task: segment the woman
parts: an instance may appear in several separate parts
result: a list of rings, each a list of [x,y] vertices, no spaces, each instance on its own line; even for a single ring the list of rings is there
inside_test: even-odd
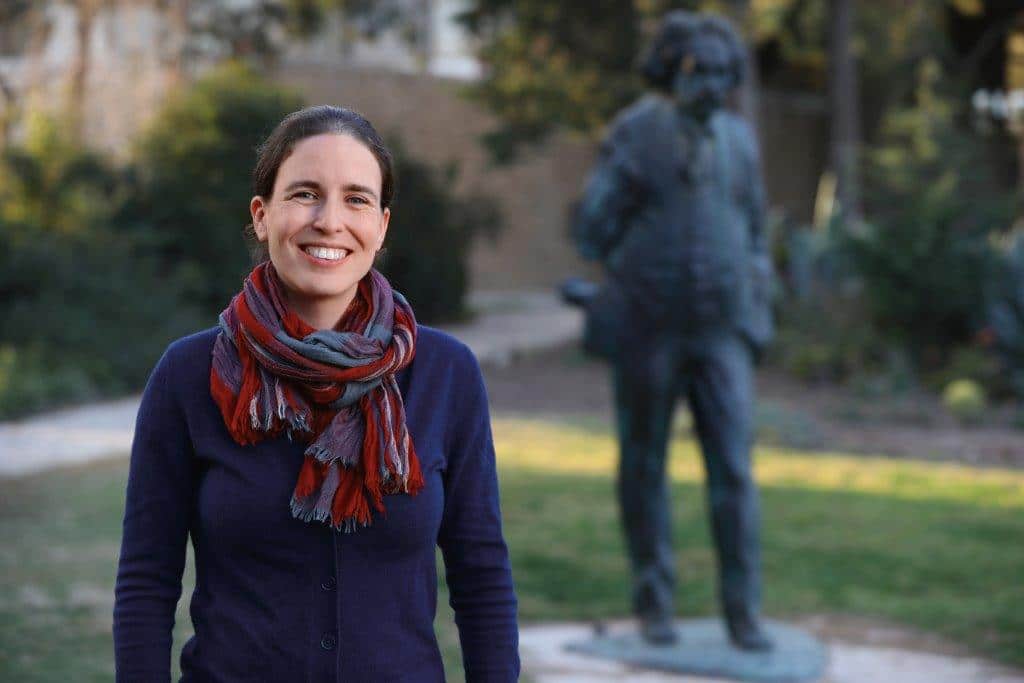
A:
[[[387,232],[394,184],[391,158],[370,122],[348,109],[320,105],[284,118],[260,149],[250,206],[253,233],[270,256],[248,275],[242,289],[220,316],[220,325],[172,342],[154,369],[144,393],[133,442],[114,613],[115,649],[118,681],[168,681],[172,628],[189,534],[194,548],[197,581],[190,608],[195,633],[181,651],[182,681],[432,682],[445,680],[433,626],[436,602],[435,546],[441,547],[468,681],[514,681],[518,676],[516,604],[501,523],[487,400],[479,368],[469,348],[440,331],[418,325],[406,300],[371,266]]]

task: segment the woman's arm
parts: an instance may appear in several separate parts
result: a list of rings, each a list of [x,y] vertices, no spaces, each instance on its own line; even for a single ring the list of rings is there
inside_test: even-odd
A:
[[[484,683],[516,681],[519,675],[517,609],[507,548],[503,540],[495,459],[486,393],[478,363],[468,347],[460,346],[460,356],[456,359],[453,390],[457,398],[448,447],[448,463],[445,475],[445,506],[438,541],[444,557],[451,604],[459,632],[467,683]]]
[[[146,385],[137,417],[130,461],[121,551],[116,582],[113,627],[117,681],[148,682],[170,680],[170,658],[175,609],[180,595],[193,491],[192,447],[183,412],[174,390],[174,371],[171,366],[173,343],[157,363]]]

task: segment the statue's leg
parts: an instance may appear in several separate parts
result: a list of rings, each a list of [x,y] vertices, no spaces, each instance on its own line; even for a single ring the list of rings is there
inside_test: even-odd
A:
[[[647,344],[630,358],[619,361],[613,371],[620,451],[618,490],[621,516],[633,573],[633,605],[650,641],[668,642],[672,639],[671,630],[675,573],[671,542],[669,496],[665,472],[665,461],[676,390],[676,353],[669,339],[661,342]]]
[[[686,369],[690,381],[688,395],[707,471],[708,497],[713,536],[718,555],[720,599],[734,639],[738,641],[737,630],[744,631],[749,642],[739,644],[757,649],[770,646],[759,626],[760,588],[760,518],[758,494],[751,470],[750,457],[753,435],[754,388],[753,361],[750,351],[739,335],[729,334],[716,338],[695,355]]]

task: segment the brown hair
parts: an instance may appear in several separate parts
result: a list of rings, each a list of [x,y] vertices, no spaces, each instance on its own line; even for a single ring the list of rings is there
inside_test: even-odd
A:
[[[392,156],[379,135],[370,122],[360,114],[348,108],[329,105],[319,105],[305,108],[287,115],[275,128],[268,137],[257,149],[257,161],[252,174],[252,188],[254,194],[266,198],[271,197],[279,168],[294,148],[296,143],[306,138],[326,133],[347,135],[364,144],[377,160],[382,176],[381,209],[390,207],[395,191],[395,179]],[[245,234],[249,241],[254,262],[264,261],[269,257],[266,245],[257,240],[252,223],[245,227]]]

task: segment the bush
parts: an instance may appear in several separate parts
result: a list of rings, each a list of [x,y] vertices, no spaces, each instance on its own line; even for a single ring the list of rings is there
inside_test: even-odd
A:
[[[43,408],[89,400],[99,395],[96,383],[81,369],[72,367],[58,360],[48,359],[41,352],[30,350],[20,350],[12,346],[0,347],[0,419],[11,419],[23,416]]]
[[[169,340],[214,323],[252,266],[243,236],[256,146],[285,115],[303,106],[297,97],[261,80],[247,68],[229,63],[171,100],[139,142],[134,164],[121,168],[72,142],[58,121],[39,116],[29,118],[25,143],[0,154],[0,417],[10,418],[39,409],[133,391],[140,387]],[[403,186],[388,242],[389,257],[383,267],[425,322],[457,319],[463,312],[467,261],[472,239],[481,232],[497,229],[497,214],[491,201],[457,199],[449,193],[456,174],[454,165],[437,171],[409,157],[400,145],[395,146],[396,172]]]
[[[961,421],[965,423],[976,423],[982,418],[987,407],[987,403],[984,391],[980,385],[972,380],[962,379],[951,382],[943,393],[943,402],[946,408]]]
[[[501,220],[493,200],[478,197],[471,200],[452,196],[450,192],[458,170],[451,164],[438,170],[410,157],[400,141],[394,140],[390,145],[394,156],[398,190],[386,241],[386,250],[381,268],[398,291],[407,297],[419,321],[433,323],[457,320],[465,315],[464,302],[468,281],[468,261],[473,239],[482,234],[495,235]]]
[[[168,278],[182,282],[184,296],[210,314],[217,315],[240,289],[242,281],[252,267],[242,229],[251,221],[247,206],[251,197],[251,173],[256,160],[256,148],[283,117],[303,106],[298,95],[266,81],[249,67],[231,61],[215,69],[191,87],[173,95],[138,142],[135,164],[137,169],[135,199],[123,209],[117,220],[123,231],[143,233],[159,257]]]
[[[262,79],[256,72],[238,63],[227,63],[202,79],[193,87],[172,98],[140,141],[136,157],[138,198],[117,217],[122,229],[144,236],[158,257],[169,280],[180,281],[184,296],[212,317],[218,314],[238,291],[252,264],[242,230],[250,220],[251,172],[256,160],[255,149],[285,115],[304,106],[298,95]],[[493,203],[458,199],[449,193],[457,171],[453,165],[438,171],[410,157],[398,141],[392,147],[399,187],[382,268],[398,290],[409,298],[418,317],[426,322],[450,321],[463,315],[467,261],[473,236],[498,225]]]
[[[936,63],[926,59],[919,72],[920,85],[914,106],[892,113],[885,122],[882,143],[868,152],[866,175],[868,208],[872,222],[861,230],[845,231],[842,247],[863,284],[867,307],[873,325],[882,333],[905,346],[919,364],[935,367],[946,361],[950,350],[969,341],[984,323],[984,280],[994,260],[989,237],[1008,228],[1013,214],[1012,192],[1002,188],[986,171],[990,166],[975,138],[956,124],[952,102],[956,99],[939,94],[938,88],[942,75]]]
[[[1007,383],[1018,397],[1024,398],[1024,233],[1020,233],[1005,241],[1001,246],[997,266],[989,291],[988,314],[992,336],[1004,370]]]
[[[32,118],[24,146],[5,150],[0,163],[0,266],[0,344],[4,349],[0,414],[9,418],[48,405],[58,405],[131,390],[140,385],[168,341],[195,326],[199,318],[192,307],[183,304],[178,283],[159,276],[156,265],[132,236],[113,231],[110,226],[122,183],[121,173],[103,159],[72,144],[54,120]]]

